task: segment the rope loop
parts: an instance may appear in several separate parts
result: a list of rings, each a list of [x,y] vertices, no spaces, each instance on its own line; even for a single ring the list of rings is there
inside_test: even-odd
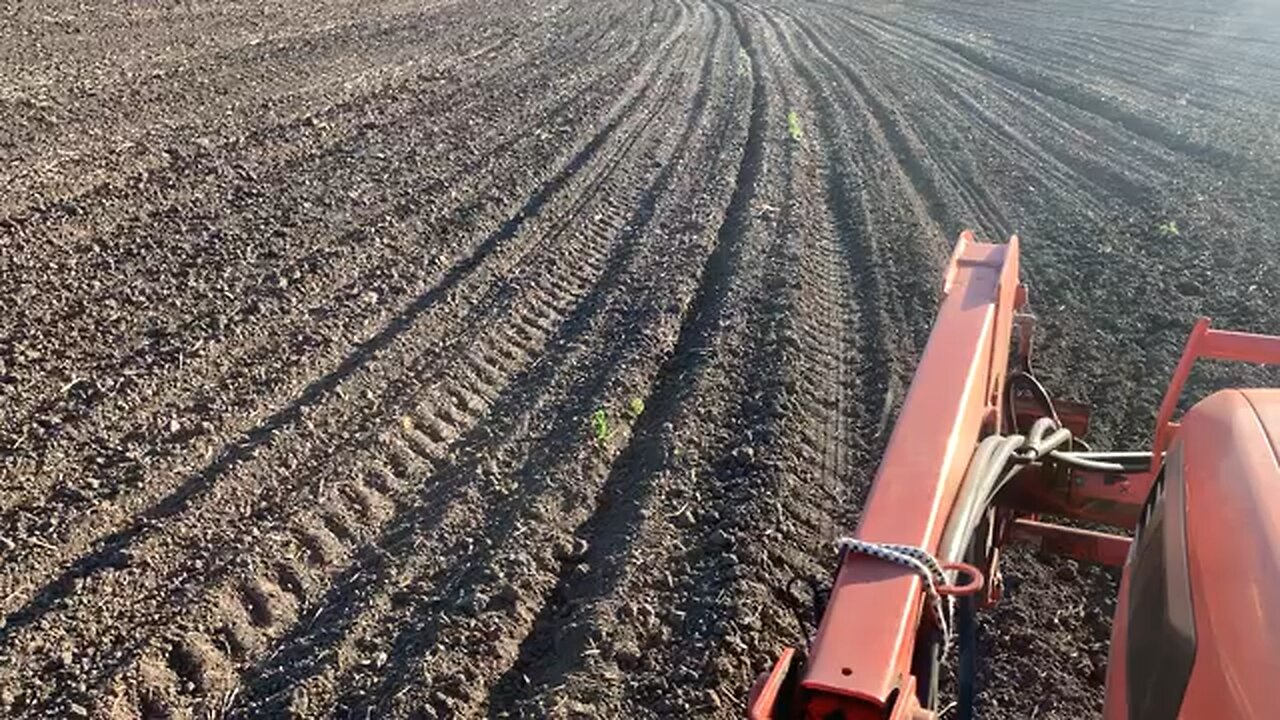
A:
[[[939,561],[924,549],[915,546],[865,541],[850,537],[841,537],[836,542],[837,550],[842,553],[853,553],[871,557],[908,568],[922,579],[926,598],[933,621],[943,636],[943,655],[949,650],[954,616],[954,597],[941,594],[940,589],[951,585],[947,572]]]

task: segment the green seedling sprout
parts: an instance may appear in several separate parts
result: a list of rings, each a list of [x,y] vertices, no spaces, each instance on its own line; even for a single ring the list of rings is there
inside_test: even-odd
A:
[[[804,138],[804,132],[798,114],[794,111],[790,111],[787,116],[788,130],[793,141],[798,142],[802,142]]]
[[[645,411],[645,404],[642,398],[634,397],[629,400],[627,408],[630,418],[634,420],[640,416]]]
[[[592,433],[597,444],[603,446],[607,441],[611,435],[609,427],[607,413],[604,408],[599,408],[592,413],[590,417],[590,422]]]

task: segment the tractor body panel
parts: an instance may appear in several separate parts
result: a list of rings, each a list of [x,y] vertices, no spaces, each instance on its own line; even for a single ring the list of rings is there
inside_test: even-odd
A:
[[[1132,720],[1175,717],[1269,718],[1280,694],[1280,390],[1223,390],[1198,403],[1184,416],[1139,525],[1121,586],[1109,665],[1106,718]]]

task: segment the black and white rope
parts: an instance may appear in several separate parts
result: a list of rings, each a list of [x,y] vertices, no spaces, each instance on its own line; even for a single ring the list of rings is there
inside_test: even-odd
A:
[[[949,585],[950,581],[940,562],[928,552],[918,547],[898,544],[869,542],[850,537],[841,537],[836,542],[838,551],[864,555],[903,566],[915,572],[922,580],[927,601],[933,620],[943,637],[943,655],[949,649],[954,616],[954,598],[939,593],[939,588]]]

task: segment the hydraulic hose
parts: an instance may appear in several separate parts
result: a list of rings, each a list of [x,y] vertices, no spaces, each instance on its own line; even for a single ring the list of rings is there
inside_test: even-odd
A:
[[[1049,454],[1055,460],[1063,464],[1087,470],[1111,473],[1128,474],[1147,471],[1149,467],[1150,453],[1135,454],[1135,458],[1141,458],[1141,462],[1130,464],[1103,459],[1109,456],[1105,453],[1085,453],[1055,450]]]
[[[1033,423],[1026,435],[990,436],[980,441],[974,452],[940,542],[937,558],[942,562],[976,562],[973,539],[996,495],[1012,479],[1025,463],[1037,461],[1071,442],[1071,432],[1059,427],[1053,418],[1042,418]],[[962,596],[959,600],[957,691],[957,716],[962,720],[972,718],[977,663],[976,630],[976,599]]]
[[[1048,392],[1028,371],[1015,371],[1008,376],[1005,392],[1006,413],[1011,434],[987,436],[975,448],[941,537],[936,557],[942,563],[981,562],[974,539],[997,495],[1027,465],[1047,458],[1060,464],[1088,471],[1123,474],[1146,471],[1150,464],[1150,453],[1130,453],[1080,452],[1073,450],[1074,441],[1071,431],[1063,427]],[[977,656],[976,637],[976,600],[972,597],[959,598],[959,629],[957,689],[957,717],[966,720],[972,717]],[[1017,387],[1022,388],[1043,407],[1045,414],[1024,430],[1017,425],[1014,398]]]

